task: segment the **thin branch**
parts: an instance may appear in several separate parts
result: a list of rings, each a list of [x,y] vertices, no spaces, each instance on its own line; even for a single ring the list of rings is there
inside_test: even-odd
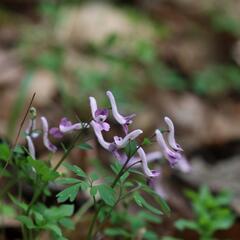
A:
[[[18,132],[13,145],[12,149],[13,149],[15,148],[20,135],[21,131],[26,120],[28,114],[33,102],[36,95],[36,92],[34,92],[34,93],[29,104],[24,116],[21,122]]]

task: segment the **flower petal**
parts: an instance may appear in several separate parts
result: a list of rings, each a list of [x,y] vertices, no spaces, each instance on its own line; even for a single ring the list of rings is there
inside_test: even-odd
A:
[[[175,166],[182,157],[182,155],[177,151],[171,150],[167,145],[160,130],[158,128],[155,132],[156,136],[156,139],[160,147],[160,149],[163,155],[169,162],[171,166],[171,167]]]
[[[95,98],[90,96],[89,98],[91,111],[92,117],[95,121],[95,114],[98,108],[97,107],[97,103]]]
[[[122,148],[126,147],[130,140],[134,140],[136,138],[141,134],[143,133],[143,131],[139,129],[138,129],[136,130],[135,130],[126,135],[124,138],[122,138],[115,136],[114,138],[115,144],[116,144],[118,148]]]
[[[68,125],[70,126],[65,126],[60,124],[59,127],[60,131],[63,133],[65,133],[70,132],[74,130],[78,130],[82,129],[82,124],[80,123],[75,123],[77,124]]]
[[[61,119],[60,124],[62,126],[67,127],[72,126],[72,122],[70,121],[65,117]]]
[[[108,142],[104,140],[101,130],[101,126],[93,120],[92,119],[91,123],[90,123],[93,128],[95,134],[101,146],[107,150],[109,150],[111,143]]]
[[[175,134],[174,125],[172,121],[169,117],[165,117],[164,119],[166,123],[167,124],[169,129],[168,138],[169,145],[175,150],[178,151],[183,151],[183,150],[180,146],[180,145],[176,143],[175,136]]]
[[[180,161],[179,161],[176,167],[178,169],[184,173],[188,173],[190,172],[192,168],[190,164],[187,159],[183,156],[182,157]]]
[[[48,150],[52,152],[56,152],[57,151],[57,147],[51,143],[49,139],[48,138],[48,122],[46,118],[45,117],[41,117],[41,119],[43,130],[43,141],[44,145]]]
[[[28,149],[29,153],[32,158],[32,159],[36,159],[35,152],[35,148],[32,140],[30,136],[26,136],[27,143],[28,145]]]
[[[60,131],[60,129],[56,127],[52,128],[49,130],[49,132],[54,138],[61,138],[65,135]]]
[[[158,174],[150,170],[148,166],[147,161],[146,155],[142,147],[140,147],[137,151],[141,160],[142,164],[142,168],[144,173],[147,177],[154,177],[158,176]]]
[[[125,117],[121,115],[118,111],[115,99],[112,93],[113,92],[107,91],[106,93],[108,97],[111,104],[112,110],[113,115],[117,122],[122,125],[126,123],[126,121]]]
[[[94,114],[96,116],[94,117],[105,116],[106,118],[105,119],[108,117],[109,113],[108,109],[97,109]]]
[[[100,127],[101,125],[101,130],[108,131],[110,130],[110,125],[108,123],[104,122],[103,123],[99,123]]]

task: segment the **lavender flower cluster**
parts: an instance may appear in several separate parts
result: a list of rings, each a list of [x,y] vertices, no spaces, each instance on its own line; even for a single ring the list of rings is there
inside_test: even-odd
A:
[[[110,131],[110,125],[107,121],[109,114],[109,110],[105,108],[99,108],[96,100],[93,96],[89,97],[92,119],[89,124],[80,122],[74,124],[65,117],[61,119],[59,126],[49,129],[47,120],[45,117],[41,117],[43,141],[44,146],[51,152],[57,152],[57,147],[51,143],[48,137],[50,133],[54,138],[62,138],[65,134],[85,128],[92,128],[97,139],[100,145],[114,156],[122,165],[139,167],[141,166],[143,172],[147,178],[152,180],[159,177],[161,171],[157,170],[152,170],[148,167],[148,163],[163,157],[168,160],[171,167],[176,167],[185,172],[189,171],[190,167],[186,159],[183,154],[183,150],[180,145],[176,143],[174,125],[169,117],[164,118],[166,124],[168,128],[162,132],[157,128],[154,135],[159,146],[159,151],[146,153],[141,145],[137,146],[136,151],[136,155],[130,157],[122,150],[128,145],[130,141],[138,138],[143,132],[140,128],[129,132],[129,127],[133,122],[133,118],[137,115],[133,114],[128,116],[124,116],[119,112],[114,95],[108,90],[106,94],[111,105],[112,114],[114,118],[123,128],[123,137],[119,136],[114,136],[112,142],[109,142],[104,139],[103,132],[106,131],[106,132]],[[29,154],[34,159],[36,158],[35,153],[35,148],[33,143],[33,139],[39,136],[42,133],[36,127],[36,111],[31,107],[31,115],[29,125],[25,131]],[[163,134],[163,132],[167,133],[165,138]]]

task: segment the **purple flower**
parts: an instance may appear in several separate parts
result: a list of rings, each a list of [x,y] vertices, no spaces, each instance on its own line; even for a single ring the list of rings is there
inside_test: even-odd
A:
[[[105,149],[110,152],[118,159],[120,163],[125,164],[123,163],[127,160],[127,156],[126,154],[121,152],[120,150],[125,147],[129,142],[129,141],[134,139],[138,137],[142,132],[142,130],[138,129],[139,130],[135,130],[128,134],[123,138],[115,136],[113,142],[106,142],[102,134],[102,130],[100,126],[96,121],[92,120],[90,124],[92,127],[100,145]]]
[[[128,159],[128,163],[126,167],[130,167],[137,168],[141,166],[145,175],[149,178],[151,177],[152,178],[157,177],[159,174],[159,172],[154,170],[150,170],[147,164],[153,160],[158,159],[162,156],[160,152],[152,152],[148,154],[147,155],[141,147],[137,150],[138,156],[133,156],[129,161],[127,155],[124,153],[120,153],[117,151],[114,155],[119,161],[123,166]]]
[[[126,147],[130,140],[132,140],[136,139],[139,135],[143,133],[144,132],[140,129],[136,129],[138,130],[135,130],[127,134],[124,138],[116,136],[114,136],[114,141],[117,147],[118,148],[122,148]]]
[[[33,141],[33,138],[37,138],[40,134],[40,131],[36,129],[36,112],[35,108],[32,107],[30,110],[30,118],[29,123],[25,131],[26,137],[28,148],[29,153],[32,158],[35,159],[36,159],[35,148]]]
[[[93,120],[98,124],[101,130],[108,131],[110,130],[110,126],[109,124],[105,122],[107,118],[109,113],[107,109],[98,109],[96,99],[93,97],[89,97],[90,102],[90,106]]]
[[[167,117],[164,118],[164,119],[166,123],[167,124],[169,129],[168,136],[168,142],[169,144],[172,148],[173,149],[177,151],[183,151],[183,150],[179,144],[177,142],[176,144],[175,136],[174,125],[171,119]]]
[[[59,138],[59,139],[63,137],[64,135],[60,130],[59,128],[55,127],[54,127],[50,129],[49,132],[54,138]]]
[[[111,145],[112,144],[104,140],[102,133],[102,129],[101,127],[96,121],[92,120],[90,124],[92,127],[97,138],[100,145],[105,149],[109,151]]]
[[[138,154],[141,160],[142,167],[144,174],[148,177],[154,178],[158,176],[159,176],[160,173],[159,172],[154,170],[150,170],[148,166],[147,159],[146,155],[142,147],[139,147],[137,151]]]
[[[163,155],[162,154],[160,151],[152,151],[154,152],[146,153],[147,164],[148,163],[150,163],[156,160],[157,160],[161,159]],[[134,168],[135,167],[139,167],[140,165],[141,164],[136,162],[138,162],[142,160],[138,157],[135,157],[135,156],[131,158],[128,164],[128,166],[133,165],[134,164]],[[135,163],[136,163],[135,165],[134,163]]]
[[[160,149],[163,155],[169,162],[171,167],[173,167],[182,159],[182,155],[177,151],[173,149],[170,149],[167,145],[160,130],[158,128],[155,132],[156,136],[156,139],[160,147]]]
[[[69,133],[75,131],[75,130],[79,130],[85,127],[90,127],[83,123],[78,123],[72,124],[72,122],[70,121],[65,117],[61,119],[58,129],[57,127],[51,128],[49,132],[53,137],[57,138],[61,138],[63,137],[65,133]]]
[[[182,155],[183,150],[180,145],[176,142],[175,138],[174,125],[170,118],[166,117],[164,119],[169,129],[169,133],[168,131],[167,136],[169,147],[167,144],[164,139],[163,135],[160,130],[156,130],[155,132],[156,134],[156,138],[161,150],[164,157],[169,161],[171,166],[173,167],[176,165],[179,170],[184,172],[188,172],[192,169],[189,163],[186,158]]]
[[[117,149],[121,149],[125,147],[130,142],[128,141],[133,140],[139,136],[143,131],[139,129],[137,130],[135,130],[128,134],[123,138],[116,136],[114,138],[114,142],[111,143],[104,140],[102,133],[102,130],[98,123],[93,120],[90,123],[93,128],[95,134],[98,140],[98,141],[102,147],[111,152],[113,152],[117,150]]]
[[[46,118],[45,117],[41,117],[42,126],[43,130],[43,141],[44,145],[48,150],[52,152],[56,152],[57,151],[57,147],[51,143],[49,139],[48,138],[48,122]]]
[[[125,133],[126,135],[128,132],[128,127],[131,123],[132,125],[133,120],[132,119],[137,115],[133,114],[128,116],[124,116],[119,113],[118,110],[115,99],[112,93],[113,92],[107,91],[106,93],[108,97],[111,104],[112,112],[114,117],[118,123],[122,125]]]

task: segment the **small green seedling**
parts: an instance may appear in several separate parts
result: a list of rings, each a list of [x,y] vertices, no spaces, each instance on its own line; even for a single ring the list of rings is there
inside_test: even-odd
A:
[[[191,200],[193,209],[195,216],[193,220],[182,219],[178,220],[175,224],[176,228],[180,230],[189,229],[193,230],[199,233],[201,240],[210,240],[214,239],[213,237],[214,233],[218,230],[224,230],[228,229],[233,225],[235,218],[234,214],[229,207],[230,202],[232,198],[231,194],[227,193],[228,192],[223,192],[215,196],[212,194],[207,186],[202,186],[198,193],[190,190],[186,191],[187,197]]]

